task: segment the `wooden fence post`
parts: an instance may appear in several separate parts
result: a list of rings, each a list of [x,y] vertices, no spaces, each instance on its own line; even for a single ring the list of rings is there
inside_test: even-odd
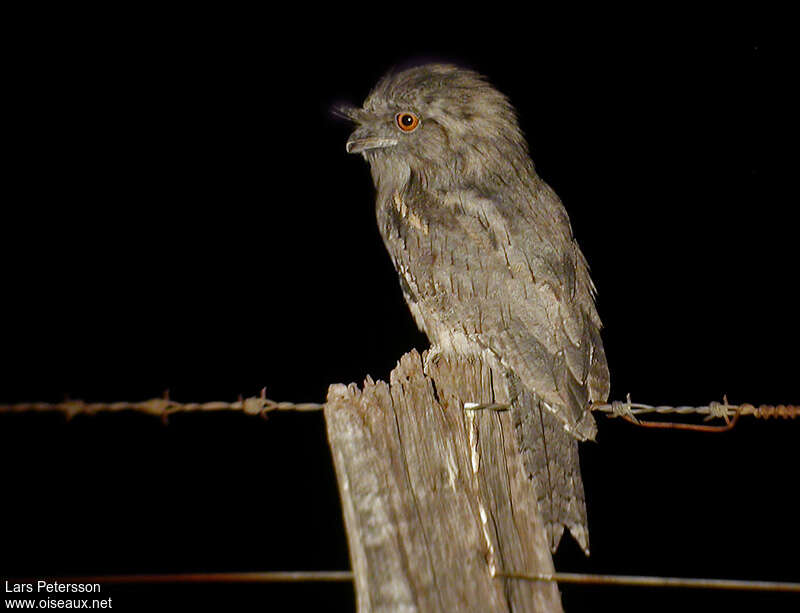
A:
[[[387,383],[367,378],[362,391],[355,385],[331,385],[324,413],[343,506],[359,612],[445,611],[536,611],[553,612],[562,610],[557,584],[504,578],[494,574],[505,572],[534,574],[555,572],[532,485],[524,474],[509,411],[464,411],[463,402],[508,402],[503,380],[478,360],[441,358],[432,362],[426,376],[420,355],[414,350],[402,357]]]

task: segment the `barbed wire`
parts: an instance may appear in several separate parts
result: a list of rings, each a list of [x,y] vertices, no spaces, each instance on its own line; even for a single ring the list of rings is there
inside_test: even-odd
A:
[[[788,405],[770,405],[764,404],[756,406],[748,403],[733,405],[728,403],[727,397],[723,397],[723,402],[713,402],[703,406],[670,406],[660,405],[656,406],[639,403],[632,403],[628,394],[627,400],[623,402],[618,401],[602,404],[591,404],[591,410],[610,414],[616,417],[633,417],[637,415],[654,413],[663,414],[697,414],[706,416],[710,418],[720,418],[749,415],[763,419],[776,418],[793,419],[800,416],[800,406]]]
[[[629,394],[626,401],[615,401],[608,403],[596,403],[589,406],[591,411],[605,414],[613,418],[622,418],[638,426],[650,427],[718,431],[730,429],[741,416],[750,416],[761,419],[793,419],[800,416],[800,405],[755,405],[748,403],[730,404],[725,396],[722,402],[713,401],[704,406],[680,406],[652,405],[632,402]],[[303,403],[281,402],[267,398],[265,387],[259,396],[245,397],[232,402],[220,401],[182,403],[171,399],[166,392],[163,397],[136,402],[87,403],[81,400],[67,400],[55,403],[37,402],[0,404],[0,413],[41,412],[62,412],[70,419],[77,415],[91,415],[103,412],[136,411],[160,417],[165,420],[172,414],[184,412],[240,411],[249,415],[260,415],[264,417],[272,411],[296,411],[301,412],[318,411],[324,409],[325,403],[307,402]],[[637,417],[645,414],[676,415],[686,415],[693,414],[703,416],[705,421],[717,418],[724,419],[725,425],[715,426],[669,422],[643,421]],[[463,409],[471,411],[488,410],[507,411],[511,405],[496,403],[472,403],[466,402]]]
[[[629,393],[625,402],[614,401],[610,403],[592,405],[592,410],[603,412],[612,417],[620,417],[629,422],[640,427],[711,432],[722,432],[732,429],[743,414],[762,419],[793,419],[800,414],[800,406],[786,405],[768,405],[764,404],[757,406],[747,403],[732,406],[728,401],[727,396],[723,396],[723,402],[712,401],[707,405],[697,407],[691,406],[655,406],[632,402]],[[696,414],[704,416],[704,422],[714,419],[722,419],[724,424],[714,425],[665,421],[642,421],[636,415],[653,414]]]
[[[325,404],[315,403],[299,403],[274,401],[266,397],[266,388],[263,388],[260,395],[246,398],[240,397],[237,401],[229,402],[224,401],[194,402],[183,403],[170,399],[167,391],[162,398],[154,398],[137,402],[88,403],[81,400],[67,400],[55,403],[37,402],[6,404],[0,404],[0,413],[43,412],[62,412],[70,419],[77,415],[91,415],[103,412],[133,411],[161,417],[165,420],[172,414],[186,412],[240,411],[246,414],[266,416],[271,411],[318,411],[324,409]]]
[[[800,405],[754,405],[747,403],[732,406],[724,396],[722,402],[713,402],[703,406],[673,406],[633,403],[628,395],[626,401],[590,405],[591,410],[627,420],[637,425],[652,427],[684,427],[688,429],[722,430],[731,428],[739,417],[746,415],[764,419],[776,418],[791,419],[800,416]],[[184,412],[240,411],[246,414],[266,416],[272,411],[320,411],[326,404],[309,402],[303,403],[281,402],[268,399],[265,387],[258,396],[243,398],[230,402],[220,401],[183,403],[170,399],[167,392],[163,397],[136,402],[89,403],[79,400],[67,400],[56,403],[35,402],[8,404],[0,404],[0,413],[45,412],[62,412],[70,419],[77,415],[91,415],[103,412],[136,411],[160,417],[165,421],[172,414]],[[739,580],[565,573],[560,572],[544,575],[527,575],[519,573],[497,573],[498,577],[534,581],[551,581],[563,583],[659,587],[667,587],[800,592],[800,583]],[[90,577],[73,577],[68,579],[75,582],[141,583],[218,582],[286,582],[353,581],[352,571],[279,571],[270,572],[114,575]],[[706,419],[720,418],[725,420],[725,426],[707,426],[669,422],[643,422],[636,416],[654,414],[701,415]],[[510,405],[495,403],[464,403],[464,410],[508,410]]]
[[[704,406],[680,406],[676,407],[664,405],[657,406],[632,402],[629,393],[625,401],[615,401],[608,403],[594,403],[589,407],[592,412],[603,413],[612,418],[618,417],[638,426],[651,428],[676,429],[711,432],[720,432],[732,429],[740,417],[746,415],[764,419],[793,419],[800,416],[800,406],[790,405],[770,405],[764,404],[757,406],[747,403],[735,405],[729,403],[725,395],[722,402],[713,401]],[[668,421],[643,421],[636,416],[650,413],[686,415],[690,414],[703,415],[705,421],[717,418],[724,420],[724,424],[720,425],[697,424]],[[468,410],[508,410],[510,405],[493,403],[483,404],[465,403],[464,408]]]

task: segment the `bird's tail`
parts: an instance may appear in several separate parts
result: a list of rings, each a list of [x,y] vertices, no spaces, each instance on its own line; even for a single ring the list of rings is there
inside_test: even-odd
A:
[[[564,429],[563,423],[550,411],[543,407],[542,400],[534,393],[525,388],[514,374],[508,374],[509,392],[517,440],[525,468],[534,485],[540,510],[550,542],[551,551],[555,551],[566,527],[587,555],[589,555],[588,531],[584,492],[579,463],[578,441]]]

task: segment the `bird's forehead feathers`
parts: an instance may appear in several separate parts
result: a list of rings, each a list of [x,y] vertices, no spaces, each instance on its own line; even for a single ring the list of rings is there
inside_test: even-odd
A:
[[[391,72],[382,78],[369,95],[364,104],[364,110],[375,113],[398,110],[408,107],[438,119],[448,118],[452,120],[470,120],[479,116],[515,122],[515,113],[505,96],[491,86],[484,77],[473,71],[446,64],[428,64],[396,72]]]

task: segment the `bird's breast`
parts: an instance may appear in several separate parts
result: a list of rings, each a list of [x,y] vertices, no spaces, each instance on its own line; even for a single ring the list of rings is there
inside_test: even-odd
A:
[[[392,193],[390,206],[392,206],[396,214],[394,220],[396,225],[406,225],[411,229],[422,233],[428,235],[430,230],[429,226],[429,222],[413,209],[409,207],[399,190]]]

